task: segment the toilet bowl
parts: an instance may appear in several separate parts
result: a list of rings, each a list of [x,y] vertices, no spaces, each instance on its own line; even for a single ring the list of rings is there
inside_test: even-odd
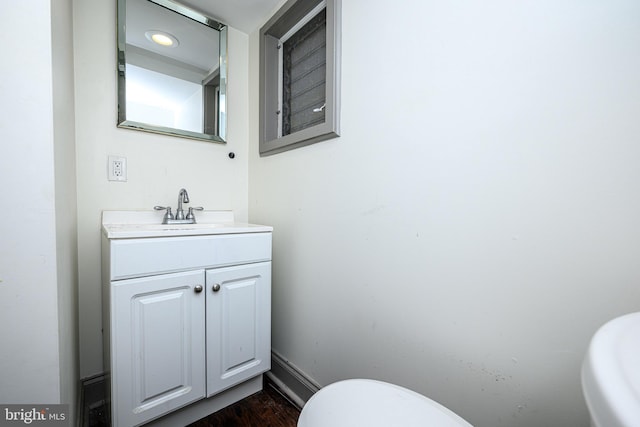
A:
[[[428,398],[405,388],[384,382],[364,379],[353,379],[336,382],[323,388],[311,397],[301,411],[297,427],[391,427],[395,426],[410,427],[472,427],[470,424],[450,410]]]

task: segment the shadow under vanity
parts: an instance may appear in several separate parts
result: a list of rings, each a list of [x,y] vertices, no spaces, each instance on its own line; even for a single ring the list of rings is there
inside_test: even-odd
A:
[[[206,211],[198,213],[198,224],[162,225],[162,213],[150,211],[131,212],[104,211],[102,224],[104,361],[107,375],[107,403],[113,427],[125,427],[145,424],[173,426],[189,424],[262,389],[262,373],[270,369],[271,279],[271,259],[272,227],[240,223],[236,223],[231,211]]]

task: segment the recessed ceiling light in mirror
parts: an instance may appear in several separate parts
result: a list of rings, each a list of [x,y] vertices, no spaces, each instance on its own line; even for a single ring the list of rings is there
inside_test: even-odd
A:
[[[145,35],[147,39],[159,45],[167,47],[176,47],[180,44],[176,37],[168,33],[162,31],[154,30],[145,31]]]

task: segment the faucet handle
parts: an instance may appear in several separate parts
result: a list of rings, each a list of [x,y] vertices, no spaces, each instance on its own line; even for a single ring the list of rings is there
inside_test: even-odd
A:
[[[154,210],[166,210],[166,212],[163,218],[163,223],[165,223],[166,224],[168,220],[173,220],[174,216],[171,210],[170,206],[163,207],[165,206],[154,206]]]
[[[186,218],[188,220],[193,220],[195,224],[195,219],[194,210],[202,211],[205,209],[202,207],[190,207],[189,206],[188,211]]]
[[[171,212],[171,207],[169,206],[154,206],[154,210],[167,210],[167,212]]]

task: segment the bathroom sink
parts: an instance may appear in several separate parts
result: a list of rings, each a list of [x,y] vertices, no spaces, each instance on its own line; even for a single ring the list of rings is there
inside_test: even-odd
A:
[[[193,224],[162,224],[162,213],[155,211],[103,211],[102,230],[106,237],[111,239],[126,238],[165,237],[222,234],[252,233],[259,232],[272,232],[272,227],[235,222],[233,212],[229,211],[202,211],[197,214],[197,222]]]
[[[172,231],[193,230],[197,229],[204,230],[210,228],[222,227],[226,224],[218,223],[195,223],[191,224],[122,224],[114,225],[115,228],[136,230],[145,231]]]
[[[640,313],[633,313],[616,318],[608,322],[597,331],[591,341],[582,369],[582,383],[584,395],[591,414],[593,425],[597,427],[640,427],[640,362]]]

